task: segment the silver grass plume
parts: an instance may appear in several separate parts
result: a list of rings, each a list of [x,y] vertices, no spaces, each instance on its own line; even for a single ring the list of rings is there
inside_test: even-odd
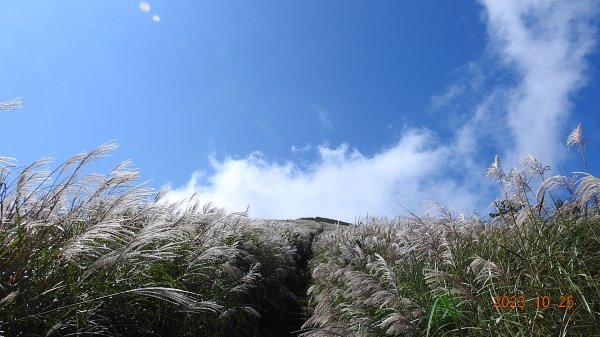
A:
[[[588,165],[586,160],[584,151],[585,149],[585,145],[590,139],[585,138],[583,134],[583,128],[580,122],[577,127],[571,132],[567,138],[567,145],[569,148],[574,145],[577,145],[579,153],[580,153],[582,158],[584,162],[585,167],[588,168]]]
[[[0,111],[7,111],[22,108],[22,97],[18,97],[16,98],[15,98],[0,102]]]
[[[496,154],[493,162],[487,170],[486,173],[486,177],[491,179],[496,177],[499,181],[500,180],[504,177],[504,173],[501,166],[500,159],[498,155],[497,156]]]
[[[479,291],[491,285],[493,281],[501,277],[502,273],[499,267],[494,263],[492,261],[486,260],[478,256],[475,256],[469,267],[469,269],[475,277],[475,280],[483,287]]]
[[[573,129],[572,131],[567,138],[567,146],[570,147],[574,145],[577,145],[579,151],[583,153],[585,144],[590,140],[583,137],[583,128],[581,123],[579,123],[577,127],[578,128]]]
[[[113,296],[119,295],[134,294],[154,298],[174,304],[182,307],[183,311],[202,312],[219,312],[223,307],[214,302],[210,301],[198,301],[195,293],[175,288],[161,287],[145,287],[143,288],[137,288],[121,292]]]
[[[580,179],[576,194],[578,198],[580,206],[583,208],[592,200],[597,202],[597,197],[600,193],[600,179],[586,173],[580,173],[585,176],[581,179]]]
[[[521,159],[521,165],[523,165],[526,171],[531,175],[536,174],[543,178],[546,172],[550,170],[550,166],[544,166],[539,159],[529,154],[525,154]]]

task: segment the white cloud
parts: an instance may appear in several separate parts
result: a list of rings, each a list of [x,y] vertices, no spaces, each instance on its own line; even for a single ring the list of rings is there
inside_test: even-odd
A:
[[[379,216],[394,216],[401,213],[401,206],[414,210],[426,200],[435,200],[463,211],[481,208],[487,204],[482,174],[487,162],[481,162],[481,154],[489,155],[490,147],[504,155],[503,162],[512,165],[525,153],[537,154],[546,164],[555,165],[560,162],[564,130],[573,127],[564,125],[571,110],[570,95],[585,83],[586,57],[594,47],[594,32],[591,20],[596,11],[592,0],[554,1],[520,0],[481,0],[484,10],[493,67],[502,66],[506,72],[515,74],[514,81],[479,91],[485,76],[478,68],[470,76],[450,86],[447,93],[432,99],[432,104],[441,109],[449,104],[459,104],[466,115],[465,121],[448,140],[438,140],[433,132],[425,129],[406,130],[396,145],[371,155],[364,155],[346,143],[334,148],[322,145],[315,147],[319,158],[305,169],[292,162],[268,161],[258,152],[241,159],[211,160],[214,172],[210,174],[195,173],[187,185],[170,193],[171,200],[188,197],[195,191],[203,201],[211,201],[232,211],[245,210],[249,204],[251,216],[271,218],[293,218],[303,216],[326,216],[350,221],[367,214]],[[326,111],[318,106],[315,110],[323,127],[330,128],[332,124]],[[470,99],[459,101],[459,95],[471,95]],[[302,150],[292,146],[294,153]]]
[[[593,50],[595,43],[595,30],[591,21],[597,12],[597,3],[592,0],[555,1],[525,0],[504,1],[500,0],[480,0],[484,7],[492,51],[501,58],[504,64],[514,70],[518,78],[518,83],[507,91],[501,108],[506,112],[506,116],[498,116],[497,122],[501,122],[504,117],[514,145],[505,150],[505,155],[510,162],[514,163],[518,157],[526,153],[534,154],[547,164],[553,166],[559,163],[565,154],[563,143],[565,131],[573,127],[564,125],[571,110],[570,95],[585,83],[586,56]]]
[[[402,207],[415,209],[425,200],[433,200],[442,195],[447,202],[459,187],[450,179],[443,178],[443,174],[448,168],[450,153],[447,148],[436,144],[434,134],[425,130],[411,130],[395,146],[368,157],[344,143],[335,149],[324,146],[318,147],[319,159],[304,171],[292,163],[278,163],[265,160],[261,154],[256,152],[243,159],[228,158],[221,162],[213,161],[214,174],[208,176],[204,182],[200,182],[202,174],[196,173],[186,187],[170,192],[169,199],[176,200],[196,192],[200,200],[211,201],[232,211],[245,210],[249,204],[251,216],[274,218],[294,218],[304,216],[329,216],[350,221],[368,214],[394,216],[402,212]],[[476,202],[467,192],[452,204],[458,207],[466,207]]]
[[[152,16],[152,20],[157,23],[161,21],[159,20],[161,20],[159,15],[155,14]]]

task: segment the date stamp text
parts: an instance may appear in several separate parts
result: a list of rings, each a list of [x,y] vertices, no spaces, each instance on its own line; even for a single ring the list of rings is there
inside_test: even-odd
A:
[[[545,309],[549,308],[570,309],[574,307],[575,303],[572,295],[548,296],[550,295],[538,295],[532,298],[526,299],[526,297],[522,295],[516,295],[508,296],[504,295],[502,296],[493,296],[493,302],[492,304],[493,308],[502,309],[521,309],[530,308]]]

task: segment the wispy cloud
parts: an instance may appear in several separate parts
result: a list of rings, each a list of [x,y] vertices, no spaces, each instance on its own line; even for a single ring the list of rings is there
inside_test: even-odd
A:
[[[465,86],[455,83],[448,88],[446,92],[440,95],[436,95],[432,97],[431,102],[431,106],[433,110],[437,110],[442,108],[450,104],[454,98],[464,93]]]
[[[508,165],[515,164],[523,153],[538,155],[545,164],[556,165],[563,157],[564,132],[573,126],[565,124],[573,107],[570,101],[571,94],[585,83],[586,57],[595,47],[594,17],[597,4],[592,0],[556,1],[516,0],[481,0],[489,38],[486,64],[495,70],[486,73],[478,64],[468,64],[465,76],[449,86],[447,92],[431,100],[436,109],[462,110],[462,122],[449,139],[439,139],[433,131],[426,129],[407,129],[395,145],[371,155],[364,155],[346,143],[336,147],[320,146],[316,148],[318,159],[304,169],[292,162],[267,161],[258,152],[241,159],[212,160],[213,173],[206,175],[196,173],[185,187],[173,190],[168,197],[179,200],[196,192],[202,200],[214,202],[231,210],[244,210],[249,204],[252,216],[282,218],[318,215],[350,220],[367,214],[393,216],[401,212],[400,206],[416,209],[425,200],[435,200],[467,212],[486,205],[482,171],[492,159],[491,151],[503,154],[503,162]],[[315,110],[323,127],[332,127],[327,111],[318,106]],[[489,80],[488,76],[495,76],[500,71],[507,80]]]
[[[294,145],[291,146],[290,149],[293,154],[304,153],[310,151],[312,148],[313,147],[309,144],[306,145],[301,147],[298,147]]]
[[[513,143],[504,151],[506,157],[512,160],[526,153],[537,154],[546,164],[555,165],[561,161],[565,152],[558,149],[563,148],[564,133],[573,126],[565,125],[572,107],[569,96],[587,82],[585,72],[587,65],[586,56],[595,48],[596,38],[593,20],[598,11],[598,2],[591,0],[557,1],[541,1],[535,0],[517,1],[481,0],[485,10],[485,18],[490,38],[490,48],[494,54],[498,56],[505,66],[514,71],[518,81],[511,87],[506,89],[501,109],[507,113],[498,117],[499,123],[503,119],[507,124]]]
[[[325,109],[320,106],[316,105],[313,109],[317,114],[320,123],[323,128],[327,129],[331,129],[333,125],[332,124],[330,119],[329,114]]]
[[[430,106],[430,110],[444,110],[451,109],[455,106],[459,106],[464,107],[465,104],[472,104],[476,96],[473,94],[480,91],[485,81],[485,77],[480,66],[476,63],[472,62],[459,68],[453,72],[454,77],[456,78],[455,81],[448,86],[444,93],[437,95],[433,95],[431,99]],[[463,101],[466,97],[470,100],[467,102]]]

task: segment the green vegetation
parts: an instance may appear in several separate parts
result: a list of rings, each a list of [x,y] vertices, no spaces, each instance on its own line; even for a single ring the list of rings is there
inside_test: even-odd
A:
[[[171,204],[162,201],[165,191],[154,194],[137,181],[139,175],[126,162],[119,165],[107,176],[96,174],[81,175],[85,165],[115,149],[115,144],[106,144],[88,153],[79,154],[52,171],[44,170],[50,160],[44,159],[25,168],[11,181],[12,160],[3,157],[0,173],[0,336],[65,336],[69,335],[142,336],[282,336],[290,330],[288,315],[295,301],[294,288],[301,288],[301,271],[295,267],[301,259],[306,262],[312,239],[321,227],[313,221],[297,227],[291,222],[273,222],[249,219],[245,214],[226,214],[220,209],[194,202]]]
[[[600,336],[600,211],[597,197],[600,192],[600,179],[583,173],[571,179],[561,176],[545,177],[548,169],[531,156],[525,156],[522,161],[523,168],[504,174],[497,159],[488,172],[488,176],[497,180],[502,186],[504,201],[495,203],[498,207],[490,222],[481,221],[474,215],[468,218],[435,204],[426,215],[391,220],[368,219],[360,226],[342,227],[323,233],[314,244],[314,254],[311,263],[313,283],[309,290],[310,302],[316,309],[305,325],[307,336]],[[542,181],[534,194],[531,188],[531,183],[536,178]],[[554,195],[569,195],[569,202],[559,201]]]

